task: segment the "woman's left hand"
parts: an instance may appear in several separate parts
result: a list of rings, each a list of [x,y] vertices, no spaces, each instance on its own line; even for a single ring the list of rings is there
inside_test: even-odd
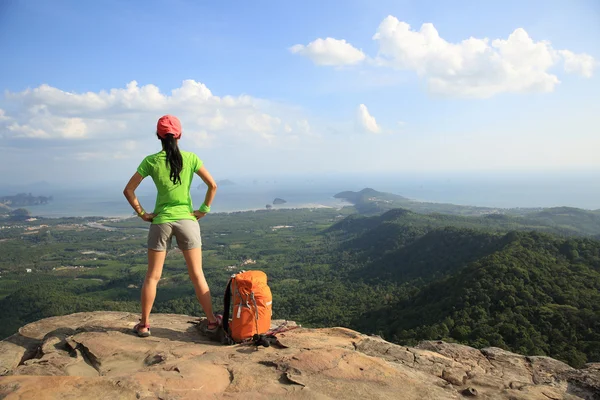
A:
[[[207,214],[199,211],[200,210],[196,210],[191,214],[198,220],[202,218]]]

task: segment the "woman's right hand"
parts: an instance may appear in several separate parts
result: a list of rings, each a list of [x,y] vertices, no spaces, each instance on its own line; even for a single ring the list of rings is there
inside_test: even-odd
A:
[[[152,222],[152,221],[155,216],[155,214],[151,213],[146,213],[141,216],[141,217],[144,221],[148,222]]]

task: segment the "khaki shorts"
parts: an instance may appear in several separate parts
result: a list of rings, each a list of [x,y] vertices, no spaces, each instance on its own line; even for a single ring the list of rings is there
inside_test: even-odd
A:
[[[169,249],[172,237],[175,236],[178,248],[182,250],[189,250],[195,248],[201,247],[202,243],[201,240],[200,227],[198,222],[193,220],[180,220],[178,221],[170,222],[159,224],[151,224],[148,236],[148,248],[157,251],[165,251]]]

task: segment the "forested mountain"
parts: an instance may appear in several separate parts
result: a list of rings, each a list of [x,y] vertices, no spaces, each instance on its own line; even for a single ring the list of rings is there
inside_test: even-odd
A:
[[[600,216],[597,212],[574,208],[561,207],[559,208],[549,208],[542,211],[528,212],[521,215],[495,213],[471,216],[463,215],[436,213],[425,214],[405,208],[394,208],[382,213],[373,215],[369,213],[351,216],[330,228],[330,230],[343,230],[345,224],[352,224],[352,233],[355,234],[362,229],[368,229],[377,226],[381,223],[391,223],[398,227],[417,227],[422,230],[437,227],[449,226],[499,231],[518,230],[532,230],[557,234],[564,236],[593,236],[600,235]]]
[[[587,239],[560,239],[547,235],[532,232],[524,233],[511,232],[499,239],[471,234],[467,247],[443,250],[437,241],[437,259],[447,261],[429,265],[429,271],[421,277],[427,277],[437,273],[441,277],[422,286],[409,297],[381,308],[357,322],[364,331],[375,326],[387,337],[402,343],[409,343],[424,339],[437,339],[454,340],[476,346],[496,346],[527,354],[549,355],[566,361],[574,365],[580,365],[589,360],[600,360],[600,242]],[[397,257],[395,265],[388,264],[388,274],[410,278],[414,262]],[[444,241],[463,243],[468,234],[446,230]],[[472,244],[479,242],[481,247],[473,249]],[[476,250],[468,255],[461,250]]]
[[[600,235],[600,210],[593,211],[567,207],[560,207],[540,209],[524,208],[500,208],[467,206],[441,203],[419,202],[395,194],[380,192],[370,188],[366,188],[358,192],[349,191],[338,193],[334,197],[344,199],[352,203],[361,215],[378,215],[387,211],[399,209],[409,210],[416,213],[429,215],[434,214],[444,214],[442,221],[453,224],[458,223],[464,224],[465,220],[455,219],[451,216],[459,216],[484,217],[499,223],[488,222],[488,225],[498,225],[503,229],[509,228],[510,224],[517,225],[524,225],[527,229],[546,230],[566,235]],[[481,227],[486,224],[484,219],[477,222]],[[477,220],[469,220],[470,225]]]
[[[497,346],[525,354],[548,355],[578,365],[591,360],[600,361],[600,242],[589,238],[567,238],[526,230],[526,226],[518,226],[520,231],[502,232],[502,227],[516,228],[502,218],[497,225],[488,225],[485,218],[462,218],[435,215],[423,216],[400,210],[394,210],[378,217],[346,219],[329,229],[349,238],[340,246],[345,250],[354,249],[359,267],[349,272],[350,280],[361,280],[369,286],[392,284],[399,288],[400,298],[391,302],[382,300],[376,309],[352,321],[352,326],[364,332],[378,333],[392,341],[409,344],[425,339],[438,339],[456,341],[475,346]],[[446,226],[440,221],[445,221],[452,226]]]
[[[600,210],[592,211],[588,211],[576,208],[566,207],[547,208],[542,211],[528,214],[527,217],[549,226],[560,227],[576,231],[582,234],[591,235],[600,235]]]

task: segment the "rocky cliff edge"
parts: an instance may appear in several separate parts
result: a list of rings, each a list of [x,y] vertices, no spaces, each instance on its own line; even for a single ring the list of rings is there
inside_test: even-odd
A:
[[[211,341],[200,332],[192,317],[179,315],[157,314],[152,315],[152,337],[139,338],[131,332],[137,318],[135,314],[116,312],[91,312],[50,318],[26,325],[18,333],[0,342],[0,399],[172,399],[388,399],[543,399],[600,399],[600,364],[588,364],[585,369],[576,370],[561,362],[547,357],[526,357],[496,348],[478,350],[466,346],[432,341],[424,342],[415,348],[400,346],[344,328],[311,329],[299,328],[278,334],[282,347],[226,346]]]

